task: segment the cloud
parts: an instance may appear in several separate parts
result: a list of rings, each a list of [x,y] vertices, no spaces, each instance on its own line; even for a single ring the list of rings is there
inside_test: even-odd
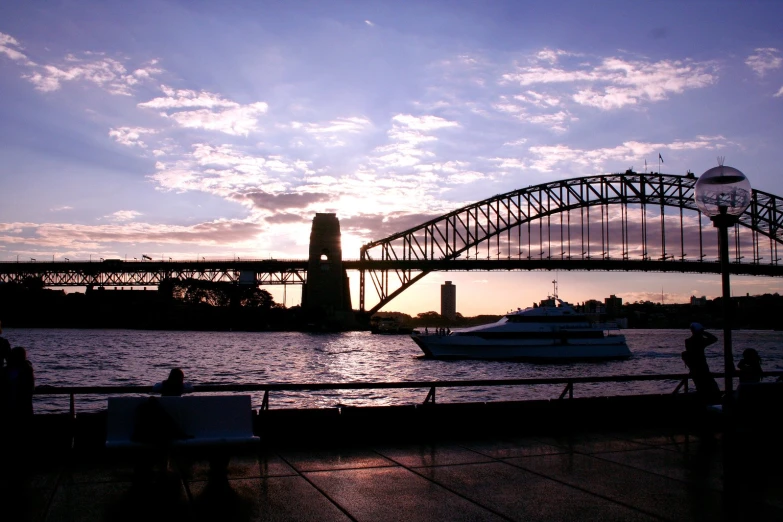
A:
[[[232,109],[216,112],[206,109],[201,109],[193,111],[184,111],[171,114],[162,113],[161,115],[172,119],[185,128],[199,128],[218,131],[231,135],[242,135],[247,136],[250,132],[258,130],[258,116],[267,112],[267,103],[259,102]]]
[[[775,97],[779,97],[783,96],[783,85],[774,96]]]
[[[617,295],[622,298],[624,303],[645,302],[647,301],[660,304],[662,296],[661,292],[626,292]],[[689,303],[690,301],[691,294],[681,293],[663,293],[663,299],[665,304],[680,304]]]
[[[652,143],[633,141],[624,142],[616,147],[592,149],[577,149],[563,144],[548,146],[532,146],[529,150],[533,157],[529,167],[542,172],[551,172],[557,164],[573,164],[590,167],[598,171],[603,171],[605,164],[609,162],[622,162],[639,165],[647,154],[656,158],[659,152],[665,150],[716,150],[730,143],[723,136],[699,136],[694,140],[687,141],[677,140],[668,144],[662,143]]]
[[[541,93],[527,89],[526,93],[514,95],[514,99],[531,104],[538,107],[545,108],[554,107],[560,105],[561,101],[559,97],[554,95]]]
[[[21,52],[22,46],[15,38],[7,34],[0,32],[0,54],[4,54],[9,58],[13,60],[27,60],[26,55]]]
[[[120,127],[115,129],[111,129],[108,134],[111,137],[120,144],[128,146],[137,146],[145,149],[147,146],[141,139],[142,134],[153,134],[157,132],[155,129],[136,127]]]
[[[310,221],[311,217],[307,216],[303,216],[298,214],[281,212],[270,216],[265,217],[265,219],[269,224],[276,225],[295,224],[306,223]]]
[[[327,146],[343,146],[347,144],[344,140],[344,134],[355,134],[360,133],[372,128],[372,122],[368,119],[364,117],[345,117],[336,119],[323,123],[312,123],[292,122],[291,128],[297,130],[302,130],[308,134],[314,136],[316,140]]]
[[[165,96],[155,98],[149,101],[137,104],[140,108],[165,109],[211,108],[236,108],[241,106],[237,102],[226,100],[218,94],[211,93],[207,91],[198,91],[183,89],[177,90],[165,85],[161,85],[160,89],[164,92]]]
[[[256,154],[239,149],[232,145],[212,145],[204,143],[193,144],[191,153],[181,155],[170,161],[157,161],[156,172],[148,176],[161,190],[182,192],[189,191],[198,191],[253,205],[253,201],[244,195],[261,191],[272,194],[291,192],[291,185],[296,179],[312,173],[309,162],[278,155],[268,155]]]
[[[364,23],[369,26],[372,27],[376,26],[375,25],[372,21],[368,20],[365,20]]]
[[[556,113],[544,114],[529,117],[525,120],[531,123],[544,125],[557,132],[564,132],[568,129],[565,125],[565,121],[574,121],[578,119],[570,114],[568,111],[560,111]]]
[[[577,104],[610,110],[646,102],[655,102],[667,99],[670,94],[679,94],[691,89],[702,88],[717,82],[716,65],[708,62],[665,60],[654,62],[625,60],[620,58],[604,58],[598,66],[582,63],[569,68],[555,65],[551,59],[549,65],[534,64],[529,66],[517,66],[516,70],[501,75],[501,84],[510,83],[525,87],[536,85],[544,87],[548,85],[570,85],[572,89],[571,97]],[[538,104],[554,103],[555,95],[525,89],[525,93],[517,95],[521,101]],[[545,56],[552,57],[551,53],[543,52]]]
[[[341,230],[343,234],[349,233],[363,237],[370,237],[374,240],[380,239],[401,231],[414,227],[440,216],[440,213],[408,213],[390,212],[387,214],[374,214],[364,213],[349,217],[340,217]]]
[[[562,50],[553,50],[546,48],[535,54],[535,59],[539,61],[546,61],[552,64],[556,63],[560,56],[572,54]]]
[[[143,81],[152,79],[154,75],[161,73],[162,69],[158,68],[156,60],[149,61],[145,66],[129,72],[123,63],[116,59],[105,57],[94,59],[92,54],[85,53],[89,58],[78,58],[73,55],[67,55],[64,63],[57,65],[48,64],[44,65],[29,64],[30,72],[23,74],[23,78],[31,82],[38,91],[49,92],[60,89],[63,82],[85,81],[94,84],[112,94],[119,95],[131,95],[134,86]]]
[[[755,54],[750,55],[745,61],[745,64],[753,70],[760,77],[764,77],[768,71],[780,68],[783,64],[783,59],[779,55],[781,50],[774,48],[755,48]]]
[[[391,118],[393,122],[401,125],[413,130],[426,132],[429,131],[452,127],[458,127],[460,126],[458,122],[446,120],[446,119],[431,115],[418,116],[414,116],[407,114],[399,114]]]
[[[392,126],[387,134],[390,139],[391,143],[378,147],[373,151],[377,154],[370,160],[372,164],[380,168],[408,168],[417,165],[426,157],[433,157],[434,153],[422,146],[438,140],[431,132],[447,128],[453,128],[461,126],[458,122],[444,119],[433,115],[415,116],[407,114],[397,114],[392,119]]]
[[[50,209],[51,212],[58,212],[71,210],[74,208],[70,206],[61,206],[59,207],[55,207]]]
[[[315,203],[328,201],[332,198],[328,194],[316,193],[290,193],[272,194],[261,191],[244,193],[241,198],[251,200],[256,207],[276,212],[283,210],[294,210],[307,208]]]
[[[117,211],[108,216],[104,216],[112,221],[117,222],[122,222],[131,221],[143,214],[137,211],[129,210],[120,210],[122,211]]]
[[[183,90],[176,90],[162,84],[161,89],[165,95],[139,104],[138,108],[163,109],[159,114],[163,117],[171,119],[183,128],[193,128],[218,131],[231,135],[241,135],[246,136],[251,132],[258,130],[258,117],[268,112],[268,104],[264,102],[257,102],[245,105],[226,99],[219,95],[205,91]]]
[[[525,169],[529,166],[517,158],[503,158],[497,157],[490,160],[490,161],[498,163],[498,168],[502,170],[515,169],[520,170]]]
[[[344,118],[338,118],[324,124],[310,123],[304,123],[294,122],[292,125],[293,128],[300,128],[309,133],[314,134],[349,133],[359,133],[372,125],[369,119],[361,117],[348,117]]]
[[[235,220],[217,220],[188,226],[150,224],[137,222],[100,225],[11,223],[0,226],[0,231],[8,234],[0,236],[0,242],[18,244],[34,244],[38,247],[58,248],[63,249],[71,248],[80,250],[104,248],[107,244],[118,242],[143,244],[150,243],[208,245],[222,245],[235,242],[252,240],[265,230],[261,224]]]

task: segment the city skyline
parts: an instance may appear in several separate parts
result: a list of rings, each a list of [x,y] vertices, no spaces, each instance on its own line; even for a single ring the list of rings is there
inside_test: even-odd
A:
[[[783,136],[783,41],[777,25],[783,6],[773,3],[553,2],[541,5],[512,2],[355,2],[274,4],[236,1],[228,7],[186,2],[140,1],[132,4],[62,3],[3,5],[0,9],[0,176],[5,202],[0,208],[0,261],[38,259],[139,258],[306,258],[311,221],[316,212],[335,212],[341,223],[344,258],[357,258],[360,246],[484,198],[548,181],[628,170],[699,175],[716,164],[717,155],[746,174],[754,188],[783,196],[777,145]],[[626,301],[687,302],[691,295],[720,296],[718,275],[555,272],[431,273],[383,309],[415,314],[439,308],[437,287],[449,280],[460,287],[459,312],[470,316],[528,306],[550,294],[552,278],[559,279],[561,296],[572,303],[614,294]],[[772,278],[734,277],[731,290],[738,295],[781,292],[783,284]],[[288,290],[286,305],[298,304],[298,294]],[[350,273],[355,304],[359,278]],[[268,288],[282,302],[282,289]]]

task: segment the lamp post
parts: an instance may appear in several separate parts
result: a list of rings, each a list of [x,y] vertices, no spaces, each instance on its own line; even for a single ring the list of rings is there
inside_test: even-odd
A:
[[[725,383],[724,387],[726,400],[730,401],[733,388],[733,378],[734,368],[730,319],[731,314],[730,303],[731,294],[730,290],[728,244],[728,228],[738,222],[738,218],[749,206],[751,198],[751,186],[746,176],[740,171],[734,168],[722,165],[721,159],[718,166],[710,169],[701,175],[694,187],[694,199],[699,210],[710,218],[719,233],[719,250],[722,280],[722,307],[724,331],[724,363]]]

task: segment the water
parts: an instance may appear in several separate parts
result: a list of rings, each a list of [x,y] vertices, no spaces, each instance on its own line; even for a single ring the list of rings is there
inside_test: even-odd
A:
[[[37,385],[74,386],[149,385],[167,378],[169,368],[179,366],[192,384],[373,382],[537,378],[620,375],[637,375],[687,372],[680,355],[689,332],[682,330],[624,330],[633,357],[624,361],[564,363],[559,364],[498,361],[440,361],[423,358],[419,349],[407,335],[373,335],[367,332],[352,332],[335,334],[313,334],[294,332],[189,332],[122,330],[6,329],[4,335],[15,346],[25,346],[35,370]],[[317,392],[273,392],[270,396],[270,408],[356,406],[421,403],[426,396],[428,389],[382,389],[378,390],[341,390]],[[448,388],[438,389],[438,402],[548,399],[558,397],[563,388],[560,384],[517,387]],[[732,334],[736,364],[744,348],[755,347],[761,355],[764,371],[783,370],[783,331],[736,331]],[[672,392],[677,382],[576,384],[574,391],[575,397],[586,396]],[[67,411],[67,397],[42,396],[35,399],[36,412]],[[106,396],[77,396],[77,412],[105,408]],[[723,367],[722,334],[716,331],[720,341],[708,349],[708,361],[713,371],[720,372]],[[254,406],[260,406],[263,392],[252,395]]]

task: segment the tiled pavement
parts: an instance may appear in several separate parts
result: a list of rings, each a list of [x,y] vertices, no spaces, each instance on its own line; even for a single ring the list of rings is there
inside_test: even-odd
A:
[[[37,465],[25,482],[3,483],[0,519],[46,521],[257,521],[368,521],[599,520],[603,521],[682,520],[725,520],[721,442],[702,441],[693,435],[649,430],[624,433],[583,433],[566,436],[537,436],[441,441],[424,444],[377,444],[364,446],[312,448],[262,448],[261,452],[232,457],[226,478],[211,478],[207,461],[180,462],[179,469],[157,474],[149,480],[134,482],[133,461],[111,453],[97,457],[73,456],[68,464]],[[783,520],[783,473],[772,467],[764,477],[743,481],[738,490],[740,520]]]

